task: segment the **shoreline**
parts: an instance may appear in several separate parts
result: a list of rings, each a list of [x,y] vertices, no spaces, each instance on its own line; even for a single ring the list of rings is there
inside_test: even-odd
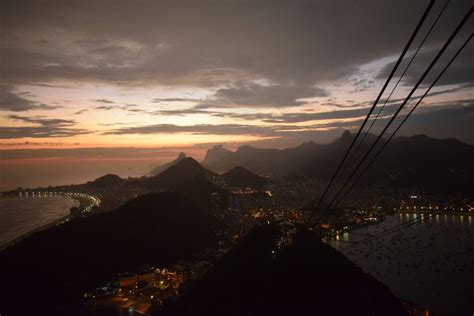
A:
[[[466,211],[453,211],[449,212],[437,211],[430,212],[416,211],[398,211],[393,214],[393,215],[397,214],[402,215],[409,215],[413,214],[422,215],[430,215],[428,214],[437,215],[449,215],[468,216],[474,216],[474,212]]]
[[[17,237],[11,240],[4,243],[0,244],[0,251],[2,251],[10,247],[10,246],[14,246],[15,244],[37,232],[44,230],[53,226],[62,224],[68,221],[73,217],[70,213],[70,211],[67,212],[69,213],[53,221],[40,226]],[[69,209],[81,203],[78,200],[68,196],[67,198],[71,199],[73,203]]]

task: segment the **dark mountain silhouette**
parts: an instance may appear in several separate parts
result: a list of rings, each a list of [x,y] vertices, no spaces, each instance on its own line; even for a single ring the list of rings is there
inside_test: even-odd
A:
[[[80,310],[80,303],[82,294],[116,277],[119,272],[131,271],[149,264],[167,266],[179,260],[188,260],[216,242],[213,230],[215,222],[208,210],[200,208],[188,195],[175,193],[151,193],[132,200],[116,210],[103,214],[75,220],[37,233],[0,253],[0,278],[4,289],[9,288],[2,296],[2,313],[9,315],[32,315],[36,314],[59,315],[73,315]]]
[[[210,207],[210,197],[212,193],[219,192],[222,190],[211,181],[216,175],[216,174],[206,169],[195,160],[192,158],[185,158],[163,171],[158,175],[138,180],[135,184],[143,187],[150,191],[163,191],[180,192],[185,193],[193,197],[193,199],[203,207]]]
[[[153,175],[157,175],[163,171],[174,165],[187,157],[185,153],[181,152],[178,156],[177,158],[172,161],[156,167],[151,171],[152,176]]]
[[[211,148],[211,149],[207,150],[206,156],[204,161],[206,164],[210,164],[219,163],[224,160],[233,155],[233,152],[229,150],[224,148],[223,145],[216,145]]]
[[[322,242],[316,234],[301,228],[295,234],[292,245],[282,250],[277,250],[276,243],[280,235],[279,227],[275,225],[267,225],[253,230],[219,261],[214,266],[194,288],[190,288],[177,302],[173,303],[165,309],[164,315],[338,315],[408,315],[401,301],[392,295],[389,289],[371,276],[365,273],[340,253]]]
[[[464,192],[467,188],[474,186],[474,146],[466,144],[454,139],[434,139],[422,134],[414,136],[394,138],[386,147],[360,183],[367,185],[381,185],[387,188],[399,189],[404,188],[414,188],[432,193]],[[204,158],[203,165],[212,170],[221,172],[237,166],[241,166],[261,175],[294,176],[307,176],[328,180],[332,175],[343,155],[355,136],[346,130],[339,139],[329,144],[318,144],[311,142],[295,147],[286,149],[263,149],[246,146],[239,147],[235,152],[227,151],[225,156],[220,160]],[[369,134],[354,156],[347,161],[352,162],[346,170],[346,176],[366,152],[375,139],[374,135]]]
[[[143,184],[149,188],[156,190],[178,191],[180,192],[185,191],[189,192],[190,191],[214,190],[215,187],[209,180],[216,176],[214,173],[206,169],[198,162],[192,158],[185,158],[155,176],[144,179]]]
[[[411,189],[416,191],[437,194],[447,194],[455,192],[465,192],[474,186],[474,146],[463,143],[455,139],[436,139],[423,135],[414,135],[416,136],[394,138],[387,146],[361,180],[359,185],[367,185],[376,184],[388,189]],[[357,156],[359,160],[371,144],[375,137],[371,135],[361,147]],[[313,167],[308,167],[305,171],[316,176],[322,175],[320,171]],[[347,148],[355,135],[349,134],[345,142],[341,144],[342,148]],[[350,166],[354,167],[355,163]]]
[[[105,188],[116,185],[123,184],[126,180],[119,177],[119,176],[112,174],[107,174],[92,181],[87,183],[86,185],[90,188],[95,189]]]
[[[220,159],[216,159],[212,149],[208,151],[202,163],[206,167],[217,172],[223,172],[231,169],[235,167],[240,166],[262,175],[281,175],[290,174],[298,171],[302,165],[306,165],[310,163],[314,156],[325,150],[325,145],[320,145],[312,142],[308,142],[296,147],[284,149],[257,148],[247,145],[239,147],[235,152],[229,151]],[[209,156],[213,157],[210,160]]]
[[[242,167],[236,167],[225,173],[221,174],[226,184],[232,187],[241,188],[246,188],[261,189],[272,182],[268,179],[257,175]]]
[[[212,193],[226,193],[219,186],[213,183],[218,176],[214,173],[204,168],[196,161],[192,158],[183,158],[157,175],[153,176],[123,179],[115,175],[109,174],[92,181],[74,186],[72,190],[91,192],[99,196],[102,200],[101,207],[101,211],[107,211],[115,209],[125,202],[140,195],[153,192],[179,192],[189,194],[202,207],[206,208],[210,206],[211,201],[210,197]],[[71,190],[71,187],[57,187],[66,190]]]

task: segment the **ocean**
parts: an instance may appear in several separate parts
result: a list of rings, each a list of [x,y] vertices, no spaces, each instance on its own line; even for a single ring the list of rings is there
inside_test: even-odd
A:
[[[95,179],[109,173],[115,174],[121,177],[137,177],[149,174],[154,167],[166,161],[155,159],[44,159],[28,161],[22,160],[12,161],[0,160],[0,192],[15,189],[19,187],[26,188],[31,188],[84,183]]]
[[[342,249],[354,244],[352,242],[367,239],[366,234],[376,234],[421,215],[411,214],[389,216],[380,224],[357,230],[340,236],[340,241],[332,241],[328,243],[338,249],[357,265],[383,283],[389,287],[396,296],[422,305],[443,315],[471,315],[474,310],[473,290],[474,270],[474,241],[473,230],[474,216],[464,215],[436,215],[429,219],[370,242],[366,242],[357,247]]]
[[[0,198],[0,247],[5,245],[18,238],[68,215],[71,207],[78,205],[78,202],[69,197],[58,196],[56,197],[16,197]]]

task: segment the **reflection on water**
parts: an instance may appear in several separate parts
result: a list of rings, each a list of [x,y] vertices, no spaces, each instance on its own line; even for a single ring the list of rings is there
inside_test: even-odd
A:
[[[342,237],[343,241],[349,241],[349,233],[345,232],[344,234],[343,232],[343,239]]]
[[[385,221],[378,225],[364,228],[351,233],[344,234],[340,240],[329,242],[332,246],[340,250],[349,258],[363,269],[391,288],[392,292],[399,297],[424,305],[435,311],[448,315],[469,314],[474,310],[474,302],[472,298],[472,282],[474,278],[474,247],[472,216],[464,215],[434,215],[421,222],[363,244],[352,249],[341,249],[360,241],[365,240],[368,236],[378,234],[404,222],[418,218],[423,215],[415,214],[399,214],[387,217]]]
[[[0,246],[5,244],[25,234],[57,220],[69,214],[69,209],[78,202],[68,197],[60,196],[55,197],[3,198],[0,199]]]

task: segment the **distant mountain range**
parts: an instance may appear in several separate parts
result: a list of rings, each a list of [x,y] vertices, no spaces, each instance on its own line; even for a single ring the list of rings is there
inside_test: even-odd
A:
[[[226,149],[221,145],[217,145],[207,151],[205,158],[202,162],[203,166],[216,172],[225,172],[233,168],[238,166],[246,168],[258,174],[272,176],[286,174],[298,171],[302,166],[310,163],[312,158],[320,152],[325,146],[311,142],[292,148],[284,149],[265,149],[252,147],[247,145],[239,147],[236,151],[231,151]]]
[[[225,173],[217,174],[205,168],[198,162],[191,157],[186,158],[185,154],[181,153],[178,158],[167,164],[158,167],[153,170],[161,170],[157,175],[140,180],[140,182],[150,189],[164,189],[172,191],[187,192],[191,192],[197,190],[201,192],[206,191],[218,191],[218,187],[212,183],[222,182],[230,187],[239,188],[246,188],[261,189],[272,182],[269,179],[253,173],[247,169],[239,166],[233,168]]]
[[[93,191],[110,191],[122,187],[135,190],[137,194],[145,192],[168,191],[188,193],[200,198],[204,204],[211,193],[223,191],[220,184],[225,183],[228,187],[261,189],[270,184],[272,177],[313,178],[327,181],[332,175],[337,165],[355,136],[346,130],[336,141],[328,144],[304,143],[296,147],[284,149],[264,149],[241,145],[235,152],[218,145],[208,150],[202,164],[180,152],[176,159],[153,170],[154,175],[140,178],[123,179],[115,175],[109,174],[82,185]],[[454,139],[434,139],[422,134],[410,137],[401,137],[393,139],[360,181],[358,187],[376,186],[383,190],[407,190],[431,194],[470,193],[474,185],[474,146],[466,144]],[[356,146],[357,150],[350,155],[346,165],[337,181],[345,180],[376,137],[369,134],[363,143]]]
[[[454,139],[436,139],[423,135],[418,135],[410,137],[400,137],[392,140],[363,178],[361,183],[382,185],[388,188],[408,188],[415,187],[421,190],[434,193],[462,192],[474,186],[474,146],[466,144]],[[313,142],[304,143],[296,147],[284,149],[265,149],[248,146],[242,146],[233,151],[226,149],[221,145],[215,146],[207,151],[205,158],[202,163],[204,167],[217,172],[224,172],[238,166],[246,168],[260,175],[273,176],[301,176],[328,179],[333,173],[337,165],[353,139],[354,135],[346,130],[339,139],[329,144],[317,144]],[[375,139],[374,135],[369,134],[354,156],[349,161],[345,174],[350,172]]]

